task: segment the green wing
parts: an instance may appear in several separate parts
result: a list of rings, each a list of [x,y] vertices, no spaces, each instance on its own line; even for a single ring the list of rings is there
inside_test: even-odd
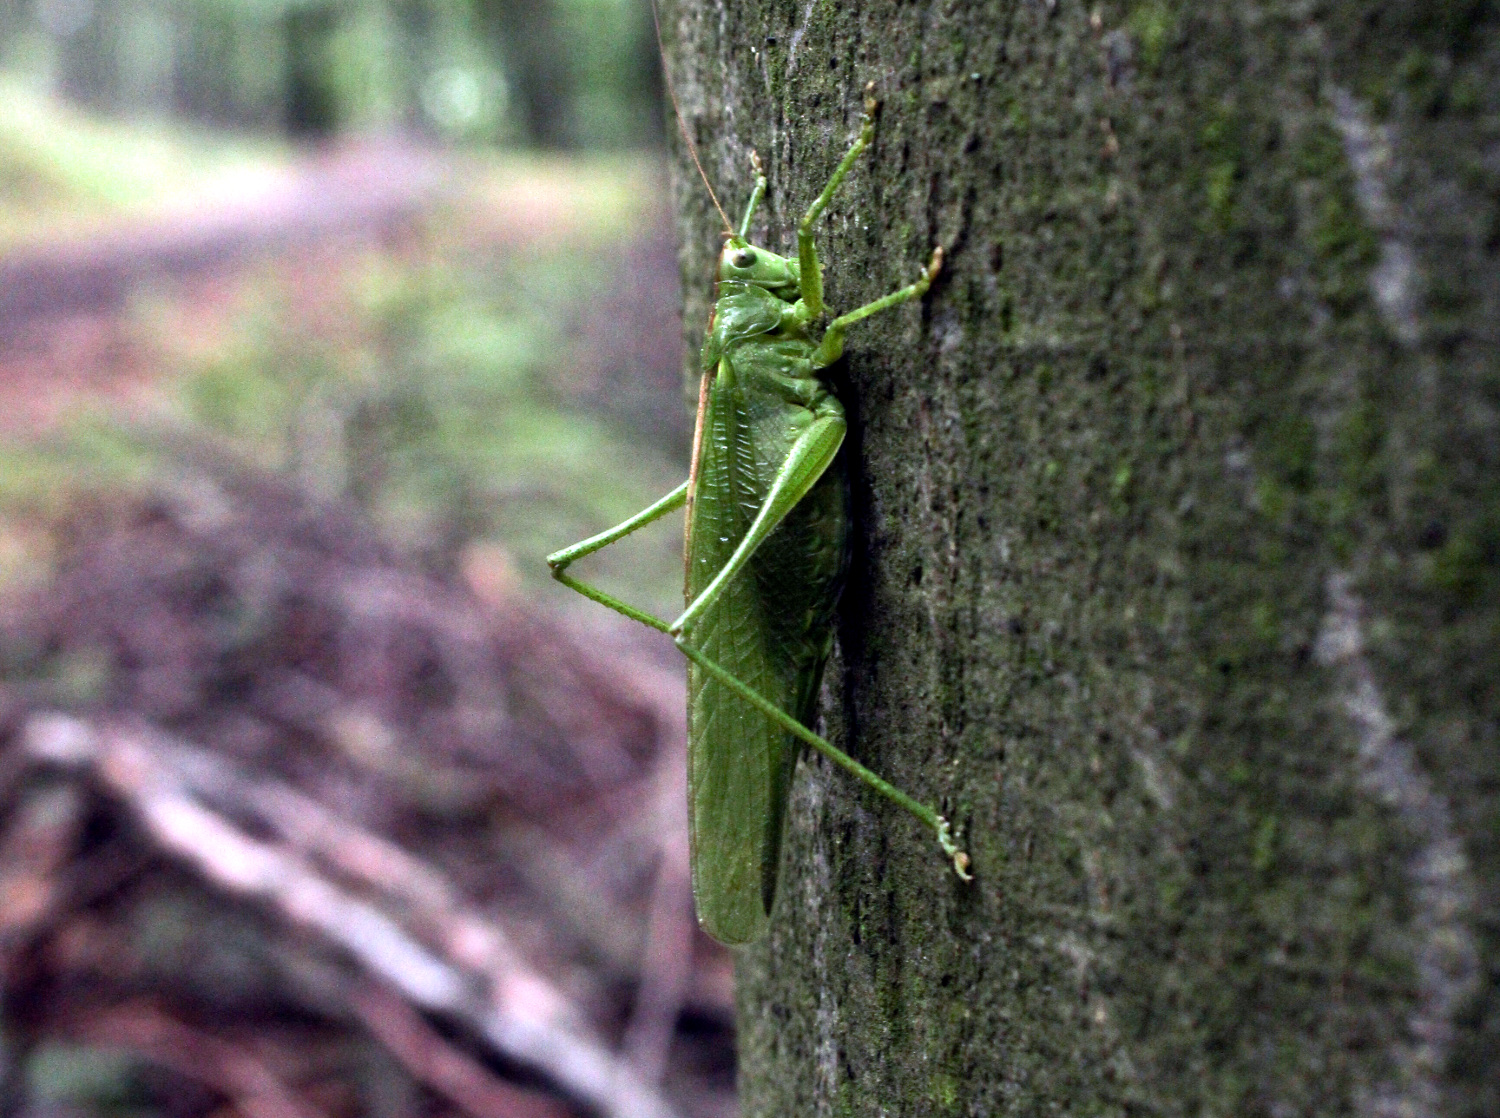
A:
[[[694,665],[689,666],[689,802],[694,896],[700,925],[722,943],[743,944],[761,937],[774,899],[787,798],[798,750],[798,741]],[[844,568],[847,499],[841,465],[829,470],[762,546],[742,576],[731,581],[688,636],[694,646],[759,693],[806,724],[812,714],[819,679],[831,642],[831,618]],[[705,402],[689,524],[687,590],[690,601],[722,567],[749,526],[797,434],[814,416],[809,408],[755,391],[755,376],[716,377]]]

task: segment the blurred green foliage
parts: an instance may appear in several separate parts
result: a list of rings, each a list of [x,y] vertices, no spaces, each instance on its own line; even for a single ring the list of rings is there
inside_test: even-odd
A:
[[[663,110],[647,0],[36,0],[0,5],[0,65],[44,89],[107,112],[166,116],[258,130],[320,135],[356,130],[412,130],[451,140],[502,142],[557,149],[640,147],[659,143]]]
[[[124,213],[148,209],[184,192],[210,193],[219,183],[245,182],[273,172],[280,150],[270,140],[182,127],[167,121],[124,121],[97,117],[44,95],[12,74],[0,77],[0,246],[15,239],[32,243]]]
[[[187,442],[290,475],[315,496],[357,502],[398,548],[449,568],[480,556],[493,577],[520,582],[575,609],[579,601],[547,579],[544,555],[624,518],[681,481],[688,414],[679,388],[675,307],[659,307],[644,326],[626,299],[617,322],[608,308],[641,282],[621,272],[643,244],[656,247],[654,267],[675,269],[660,208],[663,188],[654,160],[633,156],[536,156],[473,153],[454,158],[449,202],[391,234],[278,255],[215,284],[215,306],[202,306],[191,288],[142,287],[120,316],[121,344],[147,365],[146,405],[83,393],[63,427],[0,443],[0,582],[44,576],[46,544],[27,534],[83,495],[141,489],[171,481],[173,456]],[[278,149],[166,125],[100,121],[18,90],[0,109],[0,237],[38,249],[50,227],[67,229],[69,216],[108,220],[173,194],[211,196],[217,177],[285,173]],[[621,544],[594,562],[599,577],[664,613],[680,599],[680,540],[668,527]],[[37,391],[65,391],[44,379]],[[632,344],[606,353],[621,336]]]
[[[402,252],[369,249],[316,263],[297,275],[270,266],[241,292],[231,322],[208,352],[187,355],[159,373],[151,408],[127,413],[96,407],[48,436],[0,449],[0,515],[55,510],[81,495],[170,484],[182,447],[210,447],[232,459],[287,473],[317,498],[354,501],[394,546],[441,569],[482,561],[489,577],[577,606],[547,578],[544,555],[622,519],[679,483],[686,464],[610,414],[580,404],[572,378],[591,366],[587,340],[571,336],[568,327],[613,279],[593,266],[602,246],[622,245],[638,230],[622,220],[486,257],[462,238],[462,216],[451,210],[428,223],[425,243]],[[681,594],[681,530],[669,526],[613,549],[593,564],[601,578],[660,612],[670,611]],[[181,332],[180,305],[138,304],[133,329],[147,337]],[[688,423],[680,395],[669,384],[660,408]],[[617,176],[625,172],[611,164],[595,173]]]
[[[399,547],[442,566],[460,560],[472,541],[494,541],[525,582],[546,583],[545,554],[623,518],[678,483],[684,465],[642,444],[634,432],[570,401],[567,376],[593,358],[562,330],[613,278],[592,268],[601,241],[587,236],[539,244],[479,263],[440,227],[419,262],[375,252],[340,267],[341,291],[322,291],[318,317],[338,303],[337,326],[330,331],[308,322],[306,291],[272,273],[252,299],[233,346],[184,376],[176,405],[191,424],[265,464],[293,473],[310,493],[354,499]],[[680,545],[663,532],[642,555],[610,557],[615,577],[666,610],[680,594]],[[661,407],[681,412],[680,398],[673,392]]]
[[[140,1061],[122,1052],[104,1052],[92,1047],[55,1042],[41,1044],[27,1062],[27,1091],[39,1106],[65,1110],[68,1105],[87,1105],[91,1112],[122,1116],[148,1112],[142,1106],[143,1098],[136,1078]]]

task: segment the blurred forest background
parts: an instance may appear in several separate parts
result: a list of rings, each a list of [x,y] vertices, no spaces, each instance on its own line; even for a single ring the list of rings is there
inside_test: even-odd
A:
[[[726,954],[696,932],[687,885],[680,666],[670,646],[570,595],[546,578],[544,554],[621,519],[681,481],[689,444],[676,259],[667,210],[659,65],[646,0],[0,0],[0,1116],[151,1115],[271,1118],[733,1113],[732,971]],[[598,580],[661,613],[680,600],[680,541],[668,527],[598,557]]]

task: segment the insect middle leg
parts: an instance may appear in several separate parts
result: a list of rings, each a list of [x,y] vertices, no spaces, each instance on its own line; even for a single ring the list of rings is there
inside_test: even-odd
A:
[[[916,282],[853,310],[832,320],[826,328],[822,339],[811,360],[813,369],[825,368],[835,362],[842,355],[846,330],[850,326],[875,314],[924,295],[941,269],[944,256],[942,246],[933,249],[929,264]]]
[[[565,574],[567,567],[577,560],[602,549],[682,507],[686,501],[690,482],[684,481],[681,485],[653,504],[615,527],[548,556],[547,562],[555,579],[584,596],[621,614],[663,632],[668,632],[668,623],[634,607],[611,595]]]

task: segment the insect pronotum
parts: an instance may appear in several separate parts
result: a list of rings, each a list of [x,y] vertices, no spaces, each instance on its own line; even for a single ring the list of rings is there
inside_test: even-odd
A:
[[[874,134],[875,102],[867,86],[862,129],[798,225],[796,260],[748,243],[749,226],[768,186],[757,157],[754,189],[738,229],[728,226],[717,270],[717,295],[702,352],[702,376],[690,476],[667,496],[617,526],[548,557],[553,577],[591,599],[669,635],[690,662],[688,691],[690,848],[695,905],[701,927],[727,945],[745,944],[763,936],[775,894],[786,805],[800,740],[914,815],[932,830],[958,876],[968,880],[968,856],[955,844],[946,818],[890,784],[811,730],[820,682],[832,642],[833,617],[848,560],[848,482],[839,450],[847,430],[842,406],[817,374],[841,357],[846,329],[863,319],[924,295],[941,267],[943,252],[938,246],[916,282],[836,318],[817,331],[824,314],[821,268],[811,229]],[[667,623],[565,573],[570,564],[686,505],[685,612]]]

